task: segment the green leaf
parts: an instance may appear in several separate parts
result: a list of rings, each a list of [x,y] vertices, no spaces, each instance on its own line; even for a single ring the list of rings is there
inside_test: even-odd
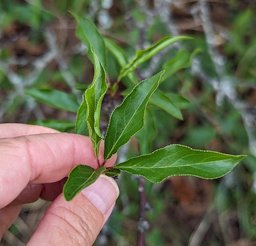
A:
[[[37,120],[33,122],[33,124],[51,128],[55,129],[59,131],[63,131],[64,132],[70,130],[74,128],[74,122],[73,122],[66,120],[58,120],[52,119],[50,120]]]
[[[183,144],[187,145],[191,145],[192,144],[198,148],[202,148],[205,146],[209,145],[213,140],[217,138],[216,129],[213,128],[212,125],[204,123],[203,125],[196,125],[198,126],[191,128],[190,126],[187,130],[186,135],[183,139]]]
[[[116,43],[109,39],[105,38],[104,40],[105,40],[106,47],[113,55],[116,59],[120,67],[125,67],[125,66],[128,62],[128,60],[124,52]],[[127,76],[129,80],[130,84],[129,82],[128,87],[129,85],[131,86],[138,83],[137,79],[132,72],[127,75]]]
[[[84,100],[81,104],[78,114],[77,121],[77,131],[81,132],[85,132],[84,120],[83,118],[86,111],[85,119],[90,137],[93,143],[94,149],[97,156],[98,153],[99,143],[102,138],[100,127],[100,114],[102,101],[105,94],[107,90],[106,75],[106,58],[105,43],[102,37],[98,31],[96,26],[87,18],[81,18],[74,14],[77,24],[77,31],[76,33],[80,40],[86,44],[88,48],[92,62],[94,65],[94,76],[92,84],[86,89],[84,96]]]
[[[87,113],[86,107],[86,103],[83,95],[83,100],[79,107],[79,108],[77,112],[75,127],[76,133],[79,134],[84,135],[88,135],[88,132],[86,120],[86,111]]]
[[[75,96],[58,90],[41,89],[37,89],[33,88],[32,89],[28,89],[26,90],[26,94],[30,95],[38,101],[45,104],[58,109],[63,109],[67,111],[74,112],[76,112],[79,106],[79,105]]]
[[[115,168],[129,173],[142,176],[152,182],[160,182],[171,176],[194,176],[209,179],[219,178],[230,172],[245,156],[239,155],[235,156],[211,151],[197,150],[181,145],[170,145],[163,148],[159,149],[149,154],[133,158],[115,166]]]
[[[124,52],[114,41],[107,38],[104,38],[105,43],[106,47],[113,55],[116,59],[118,63],[120,66],[124,66],[126,65],[128,61]]]
[[[93,143],[94,149],[97,156],[98,153],[99,145],[101,138],[102,140],[102,135],[100,129],[100,117],[102,101],[106,92],[108,87],[106,81],[106,75],[104,70],[98,59],[97,55],[92,51],[92,53],[94,61],[94,76],[92,84],[91,84],[85,92],[84,99],[84,100],[86,104],[86,120],[89,133],[89,135]]]
[[[94,52],[98,58],[98,59],[104,70],[106,69],[106,57],[105,44],[103,38],[99,32],[98,32],[97,28],[89,19],[84,17],[82,18],[78,17],[76,14],[72,13],[76,20],[77,24],[77,29],[76,34],[79,39],[84,43],[87,45],[89,52],[94,51]],[[91,61],[94,62],[94,61],[95,60]]]
[[[178,108],[183,109],[189,107],[190,103],[190,101],[186,98],[178,94],[174,93],[166,93],[166,95],[170,98],[171,98],[172,101],[174,105],[176,105]]]
[[[105,148],[104,155],[105,159],[110,158],[113,154],[117,152],[120,147],[127,142],[136,132],[142,128],[144,121],[144,113],[148,102],[151,96],[157,88],[162,75],[163,71],[150,78],[143,81],[134,87],[132,91],[127,95],[123,101],[113,112],[110,118],[105,140]]]
[[[95,182],[98,178],[106,169],[107,168],[103,166],[97,169],[96,170],[91,167],[83,165],[78,165],[71,171],[65,184],[63,190],[64,196],[67,201],[69,201],[73,199],[77,193],[78,193],[83,189]]]
[[[181,40],[190,39],[189,37],[183,36],[176,36],[174,37],[166,37],[161,39],[161,40],[145,49],[137,51],[136,55],[135,56],[128,64],[124,66],[119,75],[118,80],[119,81],[124,77],[134,70],[140,65],[161,51],[172,44],[176,42]]]
[[[180,109],[176,106],[168,95],[163,92],[159,90],[152,95],[152,96],[150,100],[150,103],[159,108],[163,110],[172,116],[176,118],[182,120],[183,118]]]
[[[152,145],[157,135],[156,121],[155,120],[153,112],[147,109],[145,115],[144,121],[144,125],[140,131],[138,131],[136,135],[139,142],[139,149],[141,154],[147,154],[151,152],[152,150]]]
[[[78,82],[75,84],[75,89],[79,90],[80,91],[85,91],[87,88],[88,87],[87,84]]]
[[[192,57],[196,54],[195,52],[191,54],[187,50],[183,49],[181,50],[179,50],[176,55],[165,63],[163,67],[164,68],[166,72],[163,76],[163,80],[167,79],[168,78],[177,72],[182,69],[187,68],[191,66],[191,61]]]

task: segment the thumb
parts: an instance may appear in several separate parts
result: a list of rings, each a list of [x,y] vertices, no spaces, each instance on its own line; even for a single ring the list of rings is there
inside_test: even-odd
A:
[[[119,191],[116,183],[112,178],[102,175],[97,181],[90,186],[86,188],[70,202],[66,202],[62,194],[53,202],[46,212],[37,229],[28,244],[29,246],[36,245],[36,246],[47,245],[92,245],[103,226],[105,222],[108,218],[114,206],[116,200],[119,194]]]

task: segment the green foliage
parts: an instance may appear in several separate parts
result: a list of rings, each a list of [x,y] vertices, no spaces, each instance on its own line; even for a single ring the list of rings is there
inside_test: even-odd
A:
[[[243,78],[256,78],[255,71],[256,64],[255,60],[256,56],[256,39],[255,34],[249,38],[248,35],[250,33],[254,33],[255,25],[255,12],[251,9],[247,9],[238,15],[237,15],[235,20],[233,24],[232,30],[230,33],[230,42],[228,42],[225,48],[230,55],[235,55],[239,57],[238,66],[233,63],[238,61],[235,60],[231,62],[233,66],[237,66],[236,71],[236,76]]]
[[[120,67],[121,68],[126,66],[128,62],[128,60],[125,53],[124,52],[116,43],[109,39],[105,38],[104,40],[105,40],[106,47],[113,55],[116,59]],[[132,72],[131,72],[127,74],[128,80],[129,78],[129,82],[128,86],[132,86],[132,85],[137,83],[137,79]],[[120,71],[119,72],[120,74]]]
[[[180,49],[175,56],[169,60],[163,65],[163,69],[165,69],[166,73],[164,74],[163,79],[164,80],[175,74],[177,72],[181,70],[182,69],[187,68],[191,66],[191,61],[195,55],[196,56],[199,52],[200,51],[199,49],[195,50],[191,55],[187,50],[184,49]]]
[[[166,94],[170,99],[171,97],[171,102],[172,100],[173,104],[177,105],[175,106],[181,109],[186,108],[190,105],[190,104],[189,100],[182,96],[174,93],[166,93]]]
[[[31,96],[40,102],[44,103],[52,107],[59,109],[61,109],[72,112],[76,112],[78,108],[79,105],[74,95],[71,95],[61,91],[56,90],[42,89],[31,88],[26,90],[26,94]]]
[[[147,109],[144,118],[144,124],[142,129],[138,132],[137,132],[136,136],[139,142],[140,149],[140,153],[142,154],[146,154],[152,151],[153,142],[157,135],[156,122],[155,116],[151,109]]]
[[[176,37],[166,37],[162,39],[156,43],[146,49],[137,51],[136,55],[135,56],[128,64],[123,67],[118,78],[118,80],[120,80],[131,72],[133,71],[140,65],[161,51],[172,44],[178,41],[182,40],[191,39],[188,37],[182,36],[178,36]]]
[[[76,124],[78,133],[85,132],[85,126],[83,126],[83,120],[82,118],[86,110],[86,115],[85,120],[87,124],[89,135],[92,140],[94,148],[96,154],[98,154],[100,140],[103,138],[101,133],[100,126],[100,117],[101,107],[102,101],[104,96],[107,91],[108,86],[107,86],[105,69],[106,65],[106,59],[105,44],[103,39],[97,30],[93,23],[86,18],[82,18],[82,19],[77,16],[75,16],[78,25],[77,30],[77,35],[88,47],[94,67],[94,75],[93,82],[85,92],[84,97],[82,103],[78,112],[77,120]]]
[[[43,8],[41,0],[34,0],[32,4],[28,5],[22,4],[14,4],[13,1],[6,1],[2,0],[0,4],[0,15],[4,19],[0,21],[0,26],[1,28],[2,24],[7,25],[12,21],[16,19],[23,23],[31,25],[35,29],[39,27],[43,22],[48,21],[52,18],[52,15],[47,11],[42,11]]]
[[[152,96],[150,103],[158,107],[166,112],[172,116],[176,118],[181,120],[182,118],[182,114],[180,110],[173,102],[170,96],[163,92],[159,90]]]
[[[88,166],[82,165],[77,165],[72,171],[69,175],[67,182],[65,183],[64,190],[64,196],[67,201],[69,201],[75,197],[75,195],[85,187],[88,186],[96,181],[99,176],[107,169],[103,166],[97,169],[96,170]]]
[[[174,52],[167,56],[164,62],[160,63],[158,67],[165,70],[142,81],[136,76],[138,67],[163,50],[176,42],[191,39],[185,36],[167,37],[161,39],[144,50],[137,51],[135,56],[129,61],[127,53],[111,39],[103,38],[93,23],[88,18],[81,18],[74,14],[77,24],[76,36],[86,45],[88,50],[88,56],[93,65],[94,71],[92,82],[89,86],[82,84],[79,88],[84,90],[80,106],[75,95],[57,90],[31,88],[26,90],[27,95],[31,96],[38,101],[53,107],[71,112],[76,114],[76,122],[57,120],[40,120],[35,123],[63,131],[70,130],[83,135],[89,135],[92,141],[95,153],[98,159],[100,141],[104,140],[104,162],[95,169],[88,166],[84,163],[77,166],[71,171],[64,187],[64,195],[66,200],[72,200],[80,191],[94,182],[102,174],[114,177],[118,176],[122,171],[131,174],[141,176],[154,183],[161,182],[171,176],[194,176],[207,179],[219,178],[230,172],[244,157],[240,155],[236,156],[210,151],[197,150],[181,145],[171,145],[155,150],[155,139],[161,135],[161,123],[170,124],[169,119],[183,120],[181,110],[188,107],[189,101],[181,95],[164,91],[166,84],[160,89],[157,88],[184,68],[188,68],[191,64],[191,60],[199,51],[190,52],[185,48]],[[105,162],[133,137],[138,141],[139,155],[109,168],[105,167]],[[119,105],[115,107],[110,115],[106,132],[101,129],[102,103],[106,94],[112,98],[116,96],[121,84],[125,85],[124,97]],[[195,131],[191,131],[188,135],[187,142],[198,143],[194,139],[199,137],[202,147],[211,141],[212,131],[207,130],[201,131],[202,127]],[[165,112],[169,120],[158,121],[157,112]],[[109,70],[115,69],[115,73],[109,74]],[[60,74],[55,74],[55,78],[59,79]],[[110,67],[107,62],[111,63]]]
[[[101,106],[103,98],[107,90],[106,76],[105,72],[100,63],[96,54],[92,51],[94,59],[94,76],[93,81],[91,85],[85,92],[84,96],[84,100],[86,104],[86,118],[85,118],[87,125],[89,133],[89,135],[92,140],[96,154],[98,154],[98,150],[100,141],[103,138],[101,133],[100,126],[100,118]],[[80,116],[77,120],[81,120]],[[77,126],[80,123],[78,122]],[[83,101],[82,104],[83,106]]]
[[[104,70],[106,67],[106,62],[107,64],[106,58],[105,43],[102,37],[98,31],[96,27],[89,19],[85,18],[80,18],[76,15],[74,14],[72,15],[76,18],[77,26],[77,30],[76,34],[79,39],[88,46],[88,49],[90,53],[94,52]],[[93,53],[92,55],[91,53],[91,58],[93,63],[95,62]]]
[[[74,123],[73,121],[63,120],[58,120],[52,119],[50,120],[38,120],[33,122],[33,124],[40,125],[46,127],[51,128],[64,132],[69,131],[69,130],[74,128]]]
[[[145,110],[148,102],[151,96],[157,88],[161,79],[163,72],[161,72],[151,78],[145,80],[138,84],[130,93],[124,100],[120,106],[115,109],[111,116],[105,139],[105,143],[104,158],[109,159],[113,154],[117,152],[120,147],[129,141],[129,140],[137,131],[141,129],[143,125],[144,115]]]
[[[106,38],[104,39],[106,46],[106,47],[115,57],[121,67],[125,66],[128,62],[127,58],[124,52],[113,40]]]
[[[88,135],[88,131],[86,121],[86,117],[87,111],[86,109],[87,107],[85,99],[83,97],[82,103],[81,103],[77,112],[75,127],[76,134],[77,133],[83,135]]]
[[[167,94],[157,89],[164,73],[167,78],[167,74],[163,71],[139,83],[133,81],[134,75],[130,74],[141,64],[168,46],[179,40],[189,39],[188,37],[180,36],[172,38],[164,38],[146,49],[138,52],[131,62],[127,63],[127,59],[124,52],[113,42],[107,39],[102,38],[94,25],[85,18],[81,19],[76,16],[78,27],[77,35],[88,46],[90,53],[90,57],[94,65],[94,76],[92,84],[85,91],[84,96],[77,115],[76,130],[79,133],[85,132],[85,123],[89,131],[89,135],[93,143],[96,154],[98,154],[100,140],[103,139],[100,128],[100,115],[103,97],[107,91],[106,75],[105,70],[106,65],[105,46],[105,41],[108,50],[113,54],[121,68],[117,81],[111,88],[111,93],[116,93],[116,89],[118,84],[121,79],[128,75],[131,83],[127,84],[129,93],[125,97],[120,105],[115,108],[111,114],[104,140],[104,160],[109,159],[113,154],[117,153],[121,146],[127,143],[136,132],[140,144],[142,156],[135,157],[117,165],[113,168],[105,168],[104,163],[95,170],[89,167],[80,165],[72,170],[66,183],[64,189],[64,195],[67,200],[71,200],[79,191],[94,182],[100,174],[104,173],[110,176],[117,176],[122,170],[131,174],[140,175],[152,182],[160,182],[171,176],[194,176],[202,178],[210,179],[222,177],[233,169],[245,156],[234,156],[211,151],[194,150],[188,147],[180,145],[170,145],[148,154],[151,150],[152,146],[152,142],[157,133],[154,126],[154,115],[151,119],[147,110],[149,102],[164,111],[178,119],[182,119],[182,115],[180,109],[187,105],[187,100],[180,96]],[[168,68],[168,76],[181,69],[189,66],[191,56],[182,50],[176,54],[174,58],[166,63],[163,67]],[[147,112],[147,118],[145,115],[146,110]]]
[[[183,145],[170,145],[157,150],[150,154],[133,158],[115,166],[115,168],[133,174],[142,176],[154,183],[161,182],[168,177],[173,176],[194,176],[207,179],[212,179],[222,177],[233,169],[245,156],[234,156],[211,151],[195,150]]]
[[[105,72],[109,88],[102,103],[100,127],[96,127],[94,117],[92,125],[94,133],[100,128],[100,136],[97,141],[104,138],[111,113],[133,89],[146,74],[154,74],[161,70],[165,70],[158,89],[152,95],[146,107],[143,126],[120,152],[120,157],[128,158],[148,154],[171,143],[180,143],[198,149],[212,149],[229,153],[246,153],[250,152],[246,122],[240,117],[243,111],[253,116],[255,103],[256,51],[255,20],[255,1],[245,1],[231,0],[223,4],[219,1],[208,1],[213,31],[212,45],[224,59],[223,74],[218,76],[206,39],[207,35],[199,25],[200,18],[194,18],[189,14],[185,14],[196,2],[166,9],[172,16],[172,22],[163,19],[164,14],[152,17],[161,6],[149,4],[146,10],[137,1],[131,0],[112,1],[64,0],[48,1],[36,0],[30,1],[0,0],[0,7],[0,103],[0,117],[2,122],[10,122],[31,123],[88,136],[87,105],[83,94],[93,80],[94,62],[93,49]],[[256,238],[255,213],[255,157],[251,156],[243,161],[243,165],[237,167],[227,177],[214,182],[201,180],[194,178],[170,178],[164,183],[156,185],[146,182],[146,197],[152,209],[146,213],[147,219],[152,222],[146,233],[147,245],[188,245],[189,237],[196,224],[186,223],[191,216],[196,223],[202,218],[208,219],[208,212],[203,216],[206,210],[214,210],[214,215],[210,217],[209,223],[219,221],[217,228],[209,224],[212,230],[208,231],[202,244],[211,245],[234,244],[241,241],[249,245]],[[118,182],[121,192],[116,208],[108,225],[108,245],[136,245],[132,231],[136,230],[138,214],[138,181],[128,173],[114,168],[107,168],[104,174],[115,177],[121,173]],[[179,41],[172,47],[165,49],[152,61],[150,57],[117,82],[119,74],[136,56],[136,47],[153,47],[155,41],[172,35],[170,30],[176,26],[179,33],[194,36],[191,41]],[[225,81],[232,81],[232,86],[243,107],[239,109],[227,100],[216,106],[216,97],[222,93],[216,93],[210,83],[214,79],[221,82],[220,86],[227,90]],[[58,95],[52,99],[48,94],[32,99],[29,93],[25,94],[26,90],[32,88],[40,91],[44,88],[62,90],[67,95],[63,97]],[[80,40],[75,39],[73,30],[75,25],[70,13],[75,13],[78,23],[77,34]],[[112,23],[109,29],[102,24],[101,17],[108,14]],[[153,99],[164,93],[164,99],[156,105]],[[93,21],[100,27],[106,37],[102,38]],[[177,180],[182,180],[181,186],[176,187]],[[109,9],[104,7],[105,4],[113,4]],[[57,49],[52,51],[51,44],[55,44]],[[53,59],[41,66],[52,55]],[[218,204],[212,204],[217,195]],[[80,18],[87,13],[90,18]],[[55,108],[43,107],[41,103]],[[24,238],[21,232],[18,238]],[[203,190],[210,185],[210,190]],[[87,50],[80,42],[86,44]],[[185,184],[189,183],[188,191]],[[194,69],[189,69],[192,63]],[[198,55],[198,47],[201,51]],[[128,19],[123,16],[132,17]]]

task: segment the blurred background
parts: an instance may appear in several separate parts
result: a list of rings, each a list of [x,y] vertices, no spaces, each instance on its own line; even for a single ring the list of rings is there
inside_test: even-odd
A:
[[[75,22],[69,11],[92,18],[103,35],[113,40],[131,57],[137,49],[144,48],[163,37],[184,34],[194,38],[188,42],[177,43],[161,52],[140,68],[140,72],[145,78],[159,71],[166,60],[174,57],[172,67],[176,72],[162,85],[162,89],[174,96],[180,95],[183,120],[178,120],[161,111],[156,111],[156,126],[158,133],[154,140],[154,148],[173,143],[185,144],[194,148],[209,149],[234,154],[247,154],[248,158],[231,173],[222,179],[211,181],[188,177],[174,177],[157,186],[145,182],[146,206],[145,220],[139,222],[139,195],[137,178],[123,175],[118,179],[121,194],[112,217],[104,228],[95,245],[136,245],[138,229],[144,232],[147,245],[189,246],[210,245],[247,246],[256,245],[256,72],[256,0],[92,0],[0,0],[0,122],[15,122],[45,125],[63,131],[73,131],[75,116],[74,109],[81,100],[82,91],[91,82],[93,75],[93,67],[87,56],[87,48],[75,37]],[[0,244],[5,245],[25,245],[48,204],[42,200],[32,204],[27,204]],[[136,153],[136,139],[120,151],[120,159]],[[112,79],[117,73],[117,63],[110,53],[108,73]],[[117,99],[105,103],[105,110],[114,106]],[[38,94],[42,88],[50,93],[45,97]],[[54,93],[56,89],[67,93],[64,94]]]

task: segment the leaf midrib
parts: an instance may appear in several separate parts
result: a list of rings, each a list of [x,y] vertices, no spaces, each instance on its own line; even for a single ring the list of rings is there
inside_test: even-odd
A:
[[[122,77],[126,76],[135,65],[133,65],[137,63],[141,60],[143,60],[143,56],[148,52],[150,53],[149,57],[151,54],[152,50],[159,48],[158,45],[160,46],[164,44],[165,42],[170,43],[165,46],[160,48],[160,51],[166,48],[170,45],[181,39],[186,38],[188,38],[184,36],[179,36],[175,37],[166,37],[154,44],[153,44],[147,48],[142,50],[140,50],[136,53],[134,58],[124,67],[120,74],[120,77]],[[140,51],[143,54],[139,54]],[[139,57],[137,57],[137,56],[141,56]]]
[[[149,166],[140,166],[135,165],[129,166],[124,163],[124,165],[116,165],[116,168],[120,168],[123,169],[123,167],[126,169],[159,169],[173,168],[180,167],[190,167],[208,164],[209,166],[211,162],[213,166],[216,162],[232,162],[232,159],[227,159],[225,160],[219,160],[203,162],[199,162],[191,164],[179,165],[161,166],[155,166],[157,165]],[[241,160],[239,157],[239,160],[235,161],[235,163],[240,161]]]
[[[111,153],[119,141],[121,137],[123,134],[123,133],[129,125],[132,120],[132,119],[138,110],[145,101],[148,96],[150,97],[154,91],[149,94],[147,96],[143,101],[132,115],[132,117],[130,117],[130,119],[124,128],[122,132],[117,139],[115,143],[115,145],[113,145],[109,153],[110,153]],[[110,156],[110,154],[108,154],[106,158],[107,160]],[[158,84],[158,83],[160,79],[158,79],[156,83]],[[154,86],[152,86],[151,90],[153,89],[155,85],[154,83]],[[120,106],[118,106],[119,109],[122,105],[121,103]],[[131,95],[133,91],[131,91],[131,94],[129,95]],[[157,84],[156,87],[157,89]],[[144,117],[143,120],[144,122]],[[147,105],[147,102],[146,103]],[[108,137],[108,134],[107,135]]]
[[[78,191],[83,188],[84,184],[88,182],[88,180],[90,180],[94,174],[95,174],[97,170],[94,170],[91,175],[87,178],[85,182],[83,182],[80,186],[76,186],[80,188],[76,189],[73,189],[77,191],[78,189]],[[74,192],[73,193],[74,195]]]

